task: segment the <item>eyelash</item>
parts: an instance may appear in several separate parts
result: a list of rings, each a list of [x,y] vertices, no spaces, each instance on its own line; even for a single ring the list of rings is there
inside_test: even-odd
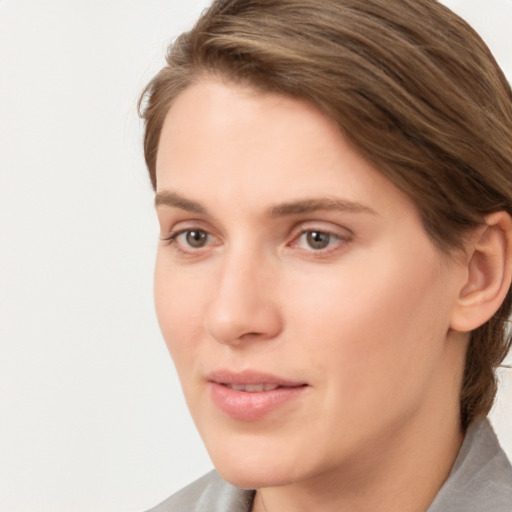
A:
[[[330,254],[338,249],[340,244],[345,244],[351,241],[351,236],[344,236],[329,230],[311,228],[309,229],[303,229],[295,236],[290,244],[291,247],[300,249],[313,255],[318,257]],[[160,239],[167,245],[173,245],[178,253],[190,256],[198,253],[204,248],[209,246],[208,242],[203,246],[194,248],[185,242],[186,248],[181,247],[177,240],[180,236],[188,233],[197,232],[204,234],[210,238],[214,236],[204,229],[191,227],[191,228],[182,229],[172,232],[166,237]],[[309,248],[303,248],[299,247],[300,240],[306,235],[314,233],[328,237],[327,246],[316,249],[310,246],[308,242]],[[333,240],[337,242],[333,248]]]

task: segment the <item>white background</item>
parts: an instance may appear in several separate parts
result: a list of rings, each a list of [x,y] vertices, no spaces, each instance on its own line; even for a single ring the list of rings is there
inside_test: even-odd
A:
[[[152,269],[157,232],[152,206],[152,193],[142,159],[141,124],[136,115],[136,101],[143,86],[163,64],[164,51],[171,38],[188,27],[207,3],[200,0],[0,0],[0,248],[1,268],[0,303],[0,512],[141,512],[212,467],[186,411],[172,364],[158,330],[152,306]],[[510,79],[512,72],[511,46],[512,4],[510,0],[455,0],[446,2],[470,21],[487,40]],[[512,370],[502,373],[503,383],[492,418],[504,447],[512,458]]]

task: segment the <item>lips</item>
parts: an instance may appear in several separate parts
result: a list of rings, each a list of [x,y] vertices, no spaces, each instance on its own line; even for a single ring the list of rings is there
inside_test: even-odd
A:
[[[305,382],[293,381],[269,374],[249,371],[238,373],[226,371],[217,371],[209,374],[207,378],[209,383],[212,401],[222,412],[235,419],[246,421],[255,421],[264,417],[281,407],[300,398],[305,392],[308,386]]]

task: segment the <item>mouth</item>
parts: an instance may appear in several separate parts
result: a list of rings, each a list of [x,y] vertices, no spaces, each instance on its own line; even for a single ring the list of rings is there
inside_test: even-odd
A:
[[[250,370],[246,370],[238,372],[234,372],[229,370],[217,370],[209,373],[206,377],[208,381],[222,385],[235,390],[251,392],[268,391],[281,387],[295,387],[307,385],[305,382],[286,378],[268,373],[264,372]]]
[[[225,414],[234,419],[246,421],[256,421],[272,413],[289,403],[294,402],[302,396],[309,387],[307,383],[290,380],[268,374],[247,371],[239,373],[221,371],[209,374],[207,379],[210,387],[210,395],[213,403]]]
[[[247,392],[251,393],[258,392],[272,391],[282,386],[274,384],[239,384],[219,383],[225,386],[229,389],[236,391],[240,391]]]

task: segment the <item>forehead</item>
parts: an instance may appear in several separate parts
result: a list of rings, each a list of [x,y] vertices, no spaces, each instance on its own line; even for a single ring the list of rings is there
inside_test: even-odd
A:
[[[187,156],[191,159],[199,158],[203,152],[216,150],[223,153],[226,158],[241,150],[247,155],[246,164],[250,162],[250,157],[257,156],[257,161],[269,162],[272,157],[286,156],[291,159],[294,154],[299,155],[300,151],[299,143],[304,139],[308,140],[308,153],[315,148],[321,150],[321,146],[331,144],[333,149],[340,138],[340,132],[336,124],[308,102],[273,93],[261,93],[247,86],[220,81],[212,78],[203,80],[189,87],[177,97],[167,115],[163,126],[157,158],[157,168],[167,167],[170,158],[174,160]],[[265,153],[259,152],[262,146],[266,147]]]
[[[346,139],[335,122],[310,103],[276,94],[258,92],[248,87],[224,83],[213,79],[202,81],[186,89],[177,99],[167,114],[162,131],[157,159],[157,192],[171,190],[202,203],[209,209],[225,204],[238,204],[242,210],[249,207],[266,208],[270,205],[314,197],[334,196],[349,201],[365,202],[370,208],[376,205],[385,210],[397,204],[407,203],[408,209],[412,206],[402,193],[386,178],[369,164]]]

